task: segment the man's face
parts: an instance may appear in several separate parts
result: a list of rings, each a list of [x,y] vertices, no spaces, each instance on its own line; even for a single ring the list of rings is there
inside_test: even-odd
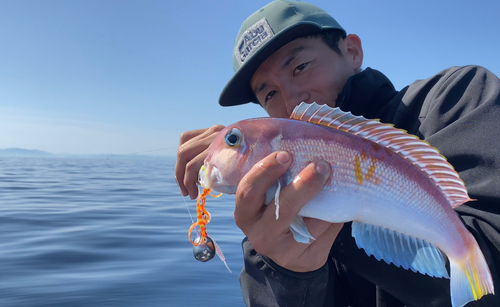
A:
[[[288,118],[295,107],[302,102],[324,104],[335,107],[337,96],[342,90],[348,78],[354,74],[361,65],[351,54],[346,40],[350,36],[339,42],[339,47],[342,52],[343,57],[327,46],[320,38],[298,38],[282,47],[261,64],[252,77],[250,83],[251,87],[260,103],[271,117]],[[362,48],[358,36],[354,37]]]

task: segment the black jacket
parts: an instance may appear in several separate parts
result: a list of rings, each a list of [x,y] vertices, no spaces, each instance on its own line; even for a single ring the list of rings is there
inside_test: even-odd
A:
[[[368,68],[350,78],[336,101],[342,110],[369,118],[379,118],[382,122],[391,123],[425,140],[438,149],[455,168],[464,182],[471,198],[478,200],[460,206],[455,209],[478,242],[488,263],[498,295],[488,295],[465,306],[500,306],[500,281],[498,271],[500,267],[500,79],[481,66],[451,67],[428,79],[416,81],[399,92],[395,90],[392,84],[382,73]],[[374,306],[378,307],[401,306],[451,306],[449,279],[435,278],[405,270],[367,256],[364,250],[358,249],[351,235],[351,224],[347,222],[333,245],[328,262],[317,271],[305,273],[292,272],[280,267],[264,256],[256,253],[247,239],[243,241],[245,266],[240,276],[243,298],[248,306],[333,306],[337,307],[352,306]]]

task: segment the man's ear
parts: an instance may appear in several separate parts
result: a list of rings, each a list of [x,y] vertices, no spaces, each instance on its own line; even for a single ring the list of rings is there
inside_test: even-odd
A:
[[[363,60],[363,51],[361,41],[359,37],[355,34],[348,34],[344,40],[344,46],[345,50],[342,55],[348,57],[348,59],[352,64],[354,69],[358,69],[362,66]]]

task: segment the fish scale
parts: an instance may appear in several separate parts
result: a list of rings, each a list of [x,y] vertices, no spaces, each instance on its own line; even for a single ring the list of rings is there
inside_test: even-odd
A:
[[[290,170],[290,178],[294,177],[308,164],[312,161],[320,159],[331,161],[333,171],[329,180],[325,185],[330,192],[333,187],[342,186],[349,189],[354,193],[361,194],[364,199],[370,200],[378,198],[377,208],[384,209],[384,202],[388,199],[396,199],[403,203],[415,203],[416,212],[421,212],[419,205],[424,202],[410,194],[414,191],[419,191],[414,182],[403,177],[404,172],[390,170],[395,168],[412,170],[416,172],[407,161],[400,159],[390,152],[375,148],[373,144],[355,139],[347,141],[341,138],[329,143],[323,140],[315,139],[300,140],[299,142],[290,141],[283,139],[277,149],[296,152],[294,156],[295,161]],[[341,204],[339,200],[334,206],[327,206],[338,209],[346,206],[342,211],[350,214],[339,215],[334,213],[325,218],[316,208],[327,202],[314,200],[299,213],[305,216],[325,219],[331,222],[339,222],[360,218],[358,214],[359,210],[348,202]],[[378,181],[366,179],[373,165],[377,165],[376,171],[373,171],[374,177],[379,177]],[[353,146],[335,146],[335,142],[349,143]],[[359,169],[356,169],[356,158],[366,161],[359,163]],[[311,124],[311,129],[321,128]],[[427,183],[432,189],[432,182]],[[347,135],[342,138],[354,137]],[[304,150],[308,148],[315,148],[312,150]],[[394,186],[399,183],[397,190]],[[335,194],[330,196],[335,199]],[[428,194],[422,193],[424,197]],[[397,197],[392,196],[396,193]]]
[[[290,119],[265,118],[245,120],[225,127],[214,140],[199,176],[202,186],[224,193],[234,193],[240,181],[253,165],[273,152],[283,150],[290,152],[293,158],[292,165],[276,187],[288,185],[310,162],[321,160],[329,162],[332,172],[323,190],[304,206],[290,226],[291,231],[298,242],[309,243],[313,240],[301,218],[310,217],[336,223],[352,221],[352,233],[358,247],[378,259],[406,269],[437,277],[450,278],[451,298],[453,307],[460,307],[487,294],[495,292],[489,268],[475,239],[462,223],[453,209],[470,200],[463,182],[453,168],[437,150],[424,141],[390,125],[322,105],[302,103],[294,109]],[[446,270],[442,253],[450,260],[450,275]]]

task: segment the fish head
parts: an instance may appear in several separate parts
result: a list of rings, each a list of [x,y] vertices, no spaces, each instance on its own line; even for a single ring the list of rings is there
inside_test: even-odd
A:
[[[239,182],[252,167],[256,163],[274,151],[272,141],[275,139],[272,127],[273,125],[270,118],[261,118],[241,121],[237,123],[230,125],[220,131],[211,145],[209,152],[199,172],[198,180],[201,186],[222,193],[231,194],[235,194]]]

